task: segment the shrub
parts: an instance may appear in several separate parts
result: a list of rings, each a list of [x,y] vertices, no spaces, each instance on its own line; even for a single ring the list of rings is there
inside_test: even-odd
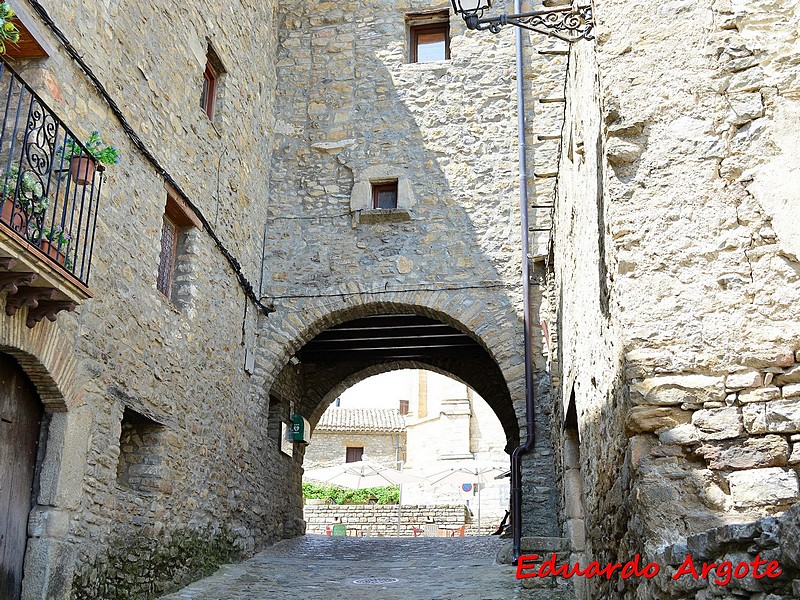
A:
[[[303,484],[303,499],[315,499],[330,500],[335,504],[350,504],[367,503],[372,499],[376,499],[378,504],[397,504],[399,500],[399,486],[391,486],[367,488],[355,490],[333,485],[327,485],[308,482]]]

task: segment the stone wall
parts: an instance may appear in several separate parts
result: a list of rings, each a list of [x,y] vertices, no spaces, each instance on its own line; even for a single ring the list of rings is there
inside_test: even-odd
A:
[[[797,320],[788,316],[800,297],[796,220],[786,219],[783,208],[794,203],[784,184],[793,185],[798,175],[789,147],[798,143],[795,116],[799,108],[794,60],[798,43],[796,6],[791,2],[745,4],[700,2],[689,5],[662,5],[656,10],[632,2],[596,2],[597,45],[576,44],[570,59],[555,225],[552,312],[558,317],[557,356],[551,357],[559,373],[560,420],[568,419],[570,398],[574,397],[579,435],[588,560],[625,562],[637,551],[654,560],[661,548],[712,528],[779,513],[799,499],[794,445],[798,439],[797,352],[800,342]],[[649,588],[593,579],[584,597],[648,597]]]
[[[800,504],[778,517],[771,517],[748,523],[722,526],[689,537],[683,542],[666,546],[656,556],[660,564],[668,565],[664,572],[665,577],[654,579],[648,592],[652,598],[660,593],[669,598],[706,598],[710,595],[718,596],[720,591],[736,597],[753,598],[797,598],[800,592]],[[692,569],[701,569],[704,563],[721,565],[708,577],[694,577]],[[743,571],[742,562],[753,564],[758,559],[761,564],[758,568],[759,578],[753,577],[753,568],[749,569],[748,576],[738,577]],[[779,566],[771,568],[773,573],[781,573],[779,577],[765,576],[772,560]]]
[[[300,532],[299,462],[280,457],[267,431],[267,391],[255,383],[245,368],[246,357],[254,352],[258,309],[245,297],[234,270],[211,234],[215,235],[252,284],[258,285],[266,201],[263,164],[271,156],[274,65],[269,49],[277,43],[272,3],[175,6],[66,1],[41,4],[52,19],[50,27],[21,2],[55,51],[50,58],[15,64],[26,80],[70,127],[85,137],[94,129],[121,151],[122,163],[109,167],[100,202],[90,285],[94,296],[74,312],[28,330],[12,319],[1,344],[13,354],[44,341],[44,352],[23,364],[44,360],[55,347],[59,352],[53,372],[73,371],[66,388],[42,389],[44,396],[65,394],[67,414],[52,418],[42,478],[48,478],[37,500],[25,574],[25,598],[65,598],[71,593],[80,598],[113,598],[114,589],[133,593],[159,591],[196,577],[209,567],[189,560],[190,554],[205,548],[209,557],[248,553],[270,541]],[[167,195],[165,176],[171,177],[209,224],[190,235],[181,264],[182,306],[175,306],[156,289],[162,219]],[[209,39],[227,70],[213,123],[198,106]],[[122,113],[130,132],[55,36],[51,27],[61,29]],[[122,422],[127,407],[153,421],[159,440],[132,439]],[[186,559],[187,569],[173,577],[163,570],[163,549]],[[117,568],[114,558],[122,555],[139,570]],[[119,470],[121,437],[128,463]],[[253,20],[247,32],[240,25],[243,12]],[[144,44],[142,31],[159,32]],[[293,473],[296,478],[295,495],[289,494]]]
[[[367,537],[397,536],[399,522],[399,536],[404,537],[414,537],[414,527],[420,528],[425,523],[434,522],[440,525],[462,525],[470,521],[465,505],[333,505],[305,505],[304,510],[304,517],[307,523],[307,533],[326,534],[326,527],[332,525],[337,517],[346,525],[360,528]]]

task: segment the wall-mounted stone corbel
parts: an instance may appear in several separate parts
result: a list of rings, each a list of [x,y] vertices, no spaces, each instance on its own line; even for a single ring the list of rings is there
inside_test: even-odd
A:
[[[13,295],[17,293],[20,287],[27,286],[38,278],[38,273],[28,272],[18,272],[10,271],[8,272],[0,272],[0,291],[7,291],[9,295]]]

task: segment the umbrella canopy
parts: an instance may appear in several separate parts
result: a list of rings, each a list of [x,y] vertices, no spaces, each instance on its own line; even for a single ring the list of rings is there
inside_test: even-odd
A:
[[[371,461],[363,460],[324,468],[305,470],[304,478],[349,488],[356,489],[411,483],[424,482],[422,478],[389,468]]]
[[[500,475],[508,470],[508,466],[500,463],[485,463],[473,462],[471,463],[462,463],[455,465],[448,469],[429,475],[425,479],[432,484],[447,483],[455,484],[468,483],[478,483],[483,484],[492,483],[496,476]]]

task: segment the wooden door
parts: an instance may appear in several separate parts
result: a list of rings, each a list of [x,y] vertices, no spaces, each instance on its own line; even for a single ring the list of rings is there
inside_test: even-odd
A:
[[[18,600],[21,594],[23,562],[27,540],[27,523],[33,500],[32,489],[37,456],[37,448],[43,411],[41,403],[32,385],[14,359],[4,354],[0,354],[0,599]]]

